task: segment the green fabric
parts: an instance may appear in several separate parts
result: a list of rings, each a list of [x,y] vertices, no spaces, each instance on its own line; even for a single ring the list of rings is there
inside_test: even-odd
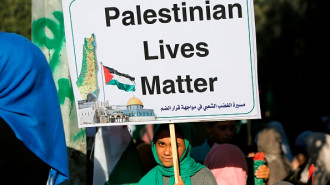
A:
[[[191,185],[190,177],[194,175],[196,173],[203,168],[205,168],[205,166],[198,163],[192,158],[190,156],[191,145],[190,141],[191,137],[191,130],[192,128],[187,124],[181,123],[183,124],[177,124],[174,126],[178,126],[181,128],[185,144],[185,149],[184,153],[179,161],[180,175],[184,181],[185,185]],[[163,185],[163,176],[171,177],[170,178],[170,180],[169,185],[173,185],[175,180],[174,179],[174,168],[172,167],[167,167],[163,166],[159,159],[156,151],[156,147],[154,142],[153,140],[151,145],[153,154],[153,155],[158,165],[151,170],[139,181],[138,185]],[[157,133],[159,126],[159,125],[158,125],[155,132],[155,136],[159,133]]]

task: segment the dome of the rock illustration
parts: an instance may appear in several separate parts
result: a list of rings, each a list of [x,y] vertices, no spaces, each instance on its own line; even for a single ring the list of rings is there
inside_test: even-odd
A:
[[[133,96],[133,97],[129,99],[126,105],[127,109],[126,110],[122,110],[123,114],[128,116],[130,118],[128,118],[130,122],[133,122],[138,121],[136,122],[145,121],[150,121],[155,120],[155,115],[153,109],[144,109],[144,106],[141,100],[140,99]]]
[[[135,105],[139,105],[143,106],[143,103],[142,102],[139,98],[133,97],[129,99],[126,106]]]

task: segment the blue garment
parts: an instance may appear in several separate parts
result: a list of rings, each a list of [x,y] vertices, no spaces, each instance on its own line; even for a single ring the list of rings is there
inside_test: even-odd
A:
[[[301,132],[297,137],[294,144],[297,147],[299,147],[303,148],[307,150],[308,140],[308,136],[309,138],[312,134],[313,135],[314,132],[310,130],[306,130],[306,131]]]
[[[11,128],[14,132],[17,138],[22,141],[24,145],[52,168],[50,174],[53,184],[58,184],[69,178],[67,153],[61,112],[57,92],[50,68],[44,55],[41,50],[27,39],[22,36],[12,33],[8,33],[0,32],[0,116]]]
[[[207,140],[207,138],[203,144],[192,148],[191,150],[191,154],[190,154],[192,158],[196,160],[196,161],[202,163],[202,165],[207,155],[211,149],[211,148],[208,143]]]

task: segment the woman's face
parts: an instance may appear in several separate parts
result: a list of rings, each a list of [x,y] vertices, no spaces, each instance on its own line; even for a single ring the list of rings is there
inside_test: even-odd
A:
[[[211,126],[207,125],[206,126],[207,132],[208,132],[212,140],[216,143],[221,144],[226,143],[230,143],[232,140],[234,136],[236,127],[236,122],[232,121],[220,121]]]
[[[155,144],[158,157],[162,164],[166,167],[172,167],[173,165],[173,161],[171,145],[170,133],[169,130],[163,130],[158,134],[158,138]],[[177,144],[178,158],[179,160],[182,156],[185,150],[185,145],[184,140],[181,134],[177,133],[176,132]]]

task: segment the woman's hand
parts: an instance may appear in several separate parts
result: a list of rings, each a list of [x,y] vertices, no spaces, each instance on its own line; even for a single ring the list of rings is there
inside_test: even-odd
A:
[[[176,185],[185,185],[185,183],[183,181],[181,176],[179,176],[178,181],[180,182],[173,184]]]
[[[255,175],[257,178],[261,178],[265,180],[268,180],[269,178],[270,173],[270,169],[267,165],[263,165],[261,166],[256,170]]]

